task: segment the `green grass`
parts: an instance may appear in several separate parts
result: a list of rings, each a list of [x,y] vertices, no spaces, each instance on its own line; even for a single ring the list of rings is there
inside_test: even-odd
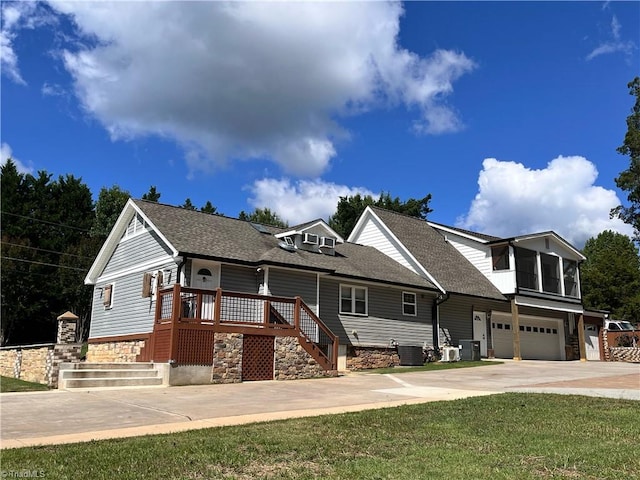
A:
[[[636,460],[640,425],[638,421],[638,402],[574,396],[513,393],[344,414],[194,431],[176,434],[91,442],[82,444],[3,450],[2,471],[40,471],[49,479],[314,479],[475,479],[537,479],[541,478],[620,479],[640,478],[640,463]]]
[[[378,369],[362,370],[357,373],[373,373],[377,374],[398,373],[402,373],[418,371],[429,371],[462,368],[496,365],[504,363],[500,361],[461,361],[457,362],[443,362],[445,363],[438,362],[428,363],[421,366],[395,367],[384,368]]]
[[[9,377],[1,376],[0,379],[0,393],[13,392],[39,391],[44,390],[49,390],[48,386],[43,384],[25,381]]]

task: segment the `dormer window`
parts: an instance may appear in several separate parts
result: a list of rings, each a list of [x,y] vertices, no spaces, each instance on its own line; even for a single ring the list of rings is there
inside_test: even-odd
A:
[[[303,243],[308,244],[317,245],[319,240],[319,236],[315,234],[305,233],[303,239]]]
[[[295,245],[293,239],[290,237],[288,236],[284,238],[284,242],[289,246],[293,246]]]
[[[335,248],[335,239],[330,237],[321,237],[320,242],[320,247],[333,248]]]

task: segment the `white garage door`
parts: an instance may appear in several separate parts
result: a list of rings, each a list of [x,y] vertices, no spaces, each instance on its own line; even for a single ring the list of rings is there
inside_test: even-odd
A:
[[[560,330],[562,323],[562,319],[550,319],[548,318],[519,315],[520,329],[520,341],[521,357],[525,359],[562,360],[561,352],[563,351],[564,336]],[[492,312],[491,319],[492,336],[495,356],[499,358],[513,358],[513,334],[510,314],[502,312]]]

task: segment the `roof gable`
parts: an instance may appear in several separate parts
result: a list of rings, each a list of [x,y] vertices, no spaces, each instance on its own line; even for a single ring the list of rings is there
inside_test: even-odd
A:
[[[179,255],[174,246],[168,241],[160,230],[155,226],[153,222],[135,202],[133,199],[129,199],[119,216],[91,266],[85,278],[85,284],[95,284],[98,278],[105,268],[120,241],[125,234],[131,221],[132,221],[138,213],[164,243],[168,246],[174,256]]]
[[[408,253],[420,263],[426,272],[447,292],[504,300],[506,299],[493,284],[479,271],[454,247],[447,242],[446,238],[426,221],[421,219],[375,207],[367,207],[371,215],[375,214]],[[349,240],[356,239],[361,232],[367,220],[364,213],[357,223]]]
[[[291,227],[285,231],[275,234],[276,238],[285,238],[283,237],[302,234],[310,232],[315,232],[322,231],[326,232],[325,236],[336,239],[336,243],[344,243],[344,239],[323,220],[321,219],[317,219],[312,221]]]

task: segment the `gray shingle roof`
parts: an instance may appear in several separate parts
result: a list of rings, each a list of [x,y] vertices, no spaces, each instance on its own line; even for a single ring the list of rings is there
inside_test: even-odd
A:
[[[272,234],[261,233],[248,222],[219,215],[213,215],[148,201],[134,200],[136,204],[166,239],[182,254],[257,265],[277,265],[329,273],[350,278],[377,281],[426,289],[436,290],[435,285],[404,267],[372,247],[347,243],[336,245],[336,256],[300,250],[290,251],[280,248],[278,239],[272,235],[287,230],[269,227]]]
[[[448,292],[504,300],[506,299],[494,285],[456,249],[445,240],[444,236],[424,220],[393,212],[373,206],[374,212],[418,261],[442,286]]]
[[[502,240],[502,238],[487,234],[477,232],[469,230],[442,224],[435,222],[429,221],[429,223],[456,231],[465,234],[479,238],[488,242],[497,241]]]

